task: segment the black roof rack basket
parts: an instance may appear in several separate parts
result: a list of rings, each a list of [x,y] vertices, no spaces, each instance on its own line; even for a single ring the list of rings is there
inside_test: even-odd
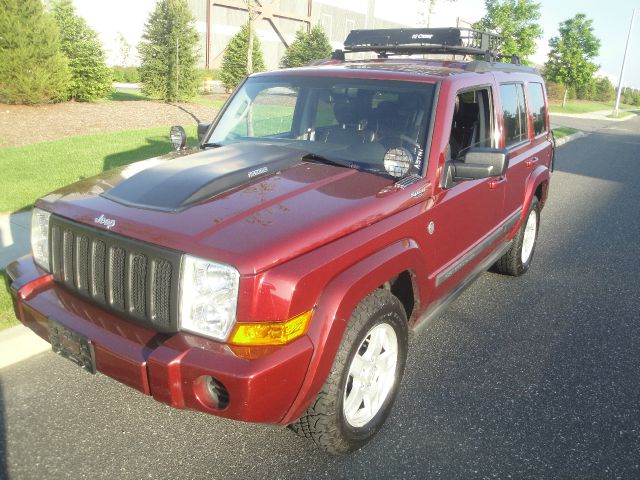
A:
[[[355,52],[376,52],[380,58],[385,58],[390,55],[443,54],[484,55],[486,61],[495,61],[498,57],[497,47],[501,38],[497,35],[466,28],[401,28],[397,29],[352,30],[344,41],[344,52],[336,51],[335,57],[343,57],[344,53]]]

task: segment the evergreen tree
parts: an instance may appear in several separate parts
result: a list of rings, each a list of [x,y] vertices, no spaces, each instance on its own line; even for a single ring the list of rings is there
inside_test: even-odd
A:
[[[141,42],[138,48],[141,64],[139,70],[142,86],[142,93],[151,97],[168,101],[186,100],[193,97],[197,92],[196,64],[198,57],[196,51],[199,36],[194,25],[195,21],[186,0],[158,0],[155,10],[151,14],[145,27]]]
[[[540,18],[540,4],[535,3],[531,0],[485,0],[486,14],[474,27],[480,30],[495,32],[501,36],[501,42],[499,48],[501,54],[507,56],[517,55],[525,64],[530,55],[534,54],[536,50],[536,39],[541,38],[544,31],[537,22]]]
[[[327,36],[320,25],[316,25],[308,33],[301,30],[296,31],[296,38],[286,51],[280,62],[282,68],[289,68],[302,66],[306,65],[315,60],[325,59],[331,56],[332,49]]]
[[[230,41],[225,50],[221,67],[221,80],[224,87],[228,90],[234,89],[247,74],[247,53],[249,41],[249,27],[246,23],[241,29]],[[266,70],[260,43],[258,37],[254,35],[252,60],[253,64],[253,73]]]
[[[72,0],[56,0],[52,6],[52,12],[60,30],[62,50],[68,60],[71,73],[71,79],[68,91],[68,98],[80,101],[91,101],[106,97],[112,91],[112,80],[111,73],[105,63],[105,53],[96,32],[90,27],[82,17],[76,15]]]
[[[590,60],[598,56],[601,41],[593,34],[592,20],[586,18],[585,14],[577,14],[576,16],[561,23],[559,30],[560,35],[550,39],[549,44],[551,48],[549,59],[545,65],[545,76],[551,80],[565,85],[565,92],[562,105],[565,106],[569,88],[579,89],[583,88],[590,83],[599,66]]]
[[[46,103],[64,100],[69,82],[69,74],[67,61],[60,48],[60,38],[58,29],[53,18],[45,12],[41,0],[0,0],[0,83],[0,102],[8,103],[29,104]]]

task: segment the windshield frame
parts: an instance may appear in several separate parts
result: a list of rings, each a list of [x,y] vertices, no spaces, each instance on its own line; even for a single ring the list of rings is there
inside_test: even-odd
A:
[[[430,151],[432,144],[437,105],[440,91],[441,83],[438,79],[426,78],[399,78],[394,75],[391,79],[386,73],[379,75],[345,75],[327,74],[323,72],[319,75],[304,71],[295,72],[289,71],[280,72],[276,71],[246,76],[227,99],[207,130],[200,143],[201,150],[207,148],[216,129],[237,95],[241,93],[247,82],[252,81],[263,83],[286,84],[295,85],[302,79],[311,77],[332,80],[338,83],[342,81],[368,83],[373,85],[377,82],[383,82],[390,86],[407,87],[418,92],[421,91],[420,87],[431,88],[430,99],[425,106],[426,110],[425,119],[422,123],[421,132],[422,141],[419,145],[419,157],[404,175],[397,177],[382,171],[377,171],[373,169],[359,168],[357,162],[352,162],[343,166],[375,174],[380,174],[396,181],[412,176],[424,177],[427,173]],[[253,141],[269,142],[269,136],[262,136],[240,140],[240,142]],[[292,148],[296,148],[305,154],[318,155],[311,150],[306,151],[298,146],[288,145]],[[296,110],[300,107],[296,104]],[[227,145],[224,142],[221,146]],[[295,142],[299,140],[291,140]]]

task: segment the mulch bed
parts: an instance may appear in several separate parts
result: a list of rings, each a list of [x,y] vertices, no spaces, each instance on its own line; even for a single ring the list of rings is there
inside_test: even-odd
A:
[[[0,147],[18,146],[63,138],[70,136],[92,134],[102,132],[176,125],[192,125],[197,123],[196,118],[202,122],[211,122],[218,110],[214,107],[188,103],[170,104],[153,101],[111,101],[102,103],[84,103],[70,102],[58,104],[35,106],[11,105],[0,104]]]

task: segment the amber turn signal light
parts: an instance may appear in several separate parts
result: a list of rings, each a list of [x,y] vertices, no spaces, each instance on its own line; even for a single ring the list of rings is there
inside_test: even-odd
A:
[[[234,329],[228,341],[230,345],[251,346],[284,345],[303,335],[305,333],[312,315],[312,309],[283,322],[273,322],[237,324]]]

